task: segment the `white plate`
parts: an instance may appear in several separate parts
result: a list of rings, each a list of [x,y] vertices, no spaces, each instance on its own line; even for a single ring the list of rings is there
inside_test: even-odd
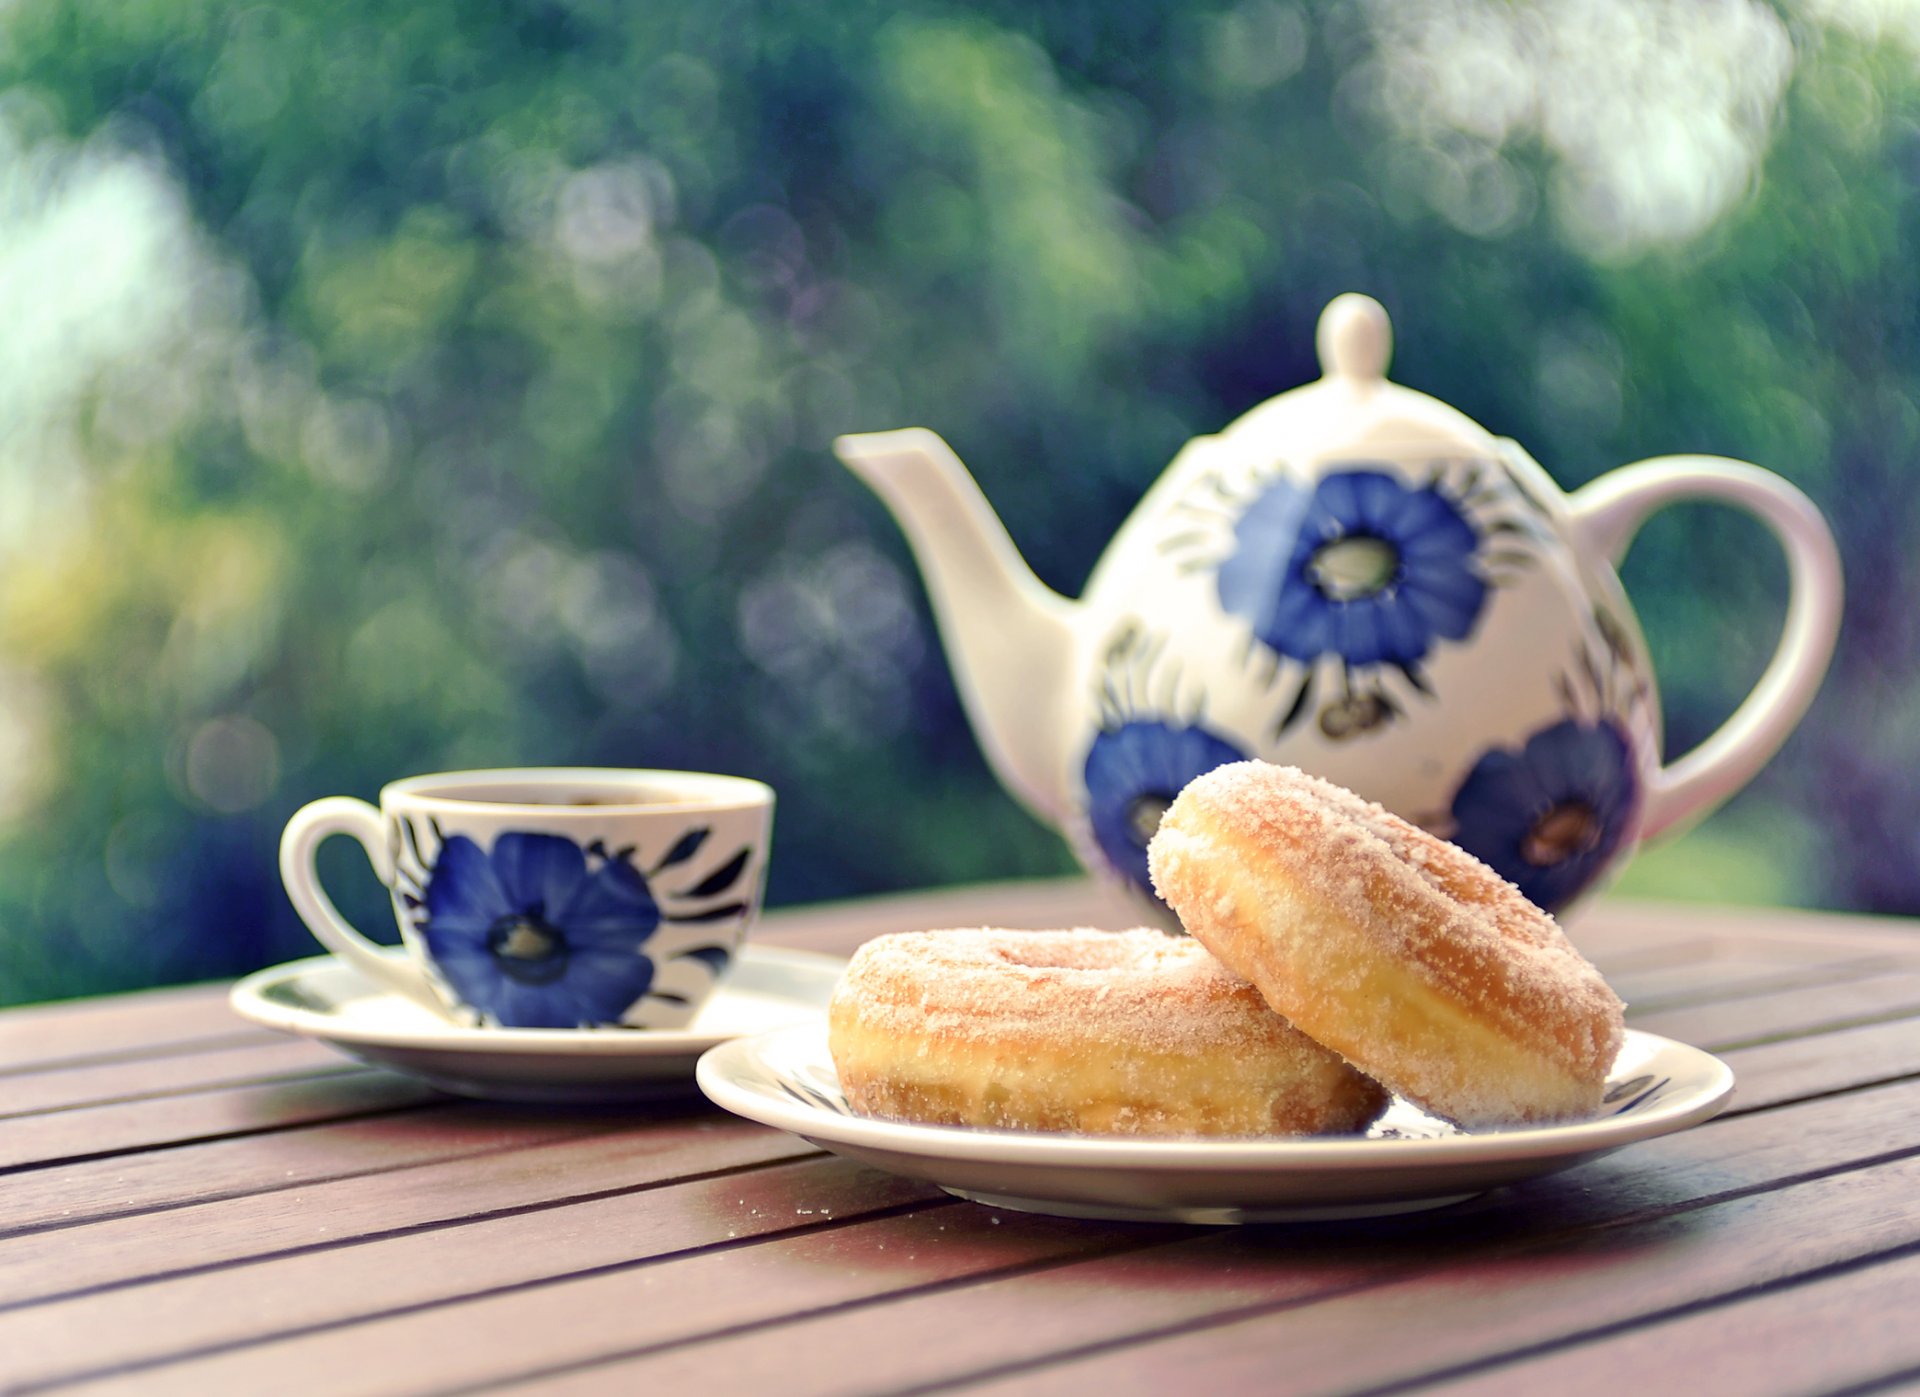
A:
[[[235,984],[230,997],[234,1010],[257,1024],[322,1041],[362,1061],[397,1069],[459,1094],[505,1100],[574,1103],[644,1099],[687,1088],[700,1054],[727,1040],[821,1017],[845,961],[834,957],[748,943],[725,979],[685,1030],[468,1028],[445,1020],[401,994],[377,985],[331,955],[297,961],[256,972]]]
[[[1698,1049],[1631,1029],[1609,1079],[1604,1116],[1578,1123],[1463,1132],[1398,1100],[1368,1136],[1273,1139],[1151,1139],[910,1124],[858,1117],[846,1105],[828,1052],[823,1021],[716,1046],[698,1063],[697,1084],[716,1104],[844,1155],[935,1184],[952,1194],[999,1207],[1074,1217],[1209,1224],[1376,1216],[1441,1207],[1503,1184],[1564,1169],[1644,1139],[1681,1129],[1714,1116],[1732,1092],[1733,1076],[1725,1064]]]

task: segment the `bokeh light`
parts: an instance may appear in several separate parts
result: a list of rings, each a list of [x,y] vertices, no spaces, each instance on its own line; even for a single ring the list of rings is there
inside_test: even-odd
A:
[[[1920,377],[1913,186],[1920,121],[1920,8],[1900,0],[1221,0],[1100,6],[871,3],[740,12],[681,0],[482,12],[449,1],[96,6],[21,0],[0,13],[0,826],[0,1002],[223,974],[311,951],[276,882],[277,832],[302,801],[452,766],[567,762],[724,768],[780,788],[772,902],[1069,869],[1067,852],[996,787],[966,726],[917,574],[893,520],[830,457],[835,434],[925,423],[955,442],[1041,577],[1074,594],[1109,536],[1182,443],[1313,374],[1312,321],[1332,294],[1363,289],[1387,301],[1398,327],[1397,375],[1521,441],[1568,487],[1647,454],[1703,449],[1756,460],[1804,486],[1834,518],[1855,582],[1835,673],[1805,728],[1752,788],[1681,845],[1642,856],[1630,890],[1920,911],[1916,615]],[[1625,566],[1658,660],[1675,751],[1713,730],[1766,661],[1784,583],[1778,559],[1749,522],[1703,509],[1656,519]],[[372,924],[385,913],[365,869],[328,851],[342,904]]]

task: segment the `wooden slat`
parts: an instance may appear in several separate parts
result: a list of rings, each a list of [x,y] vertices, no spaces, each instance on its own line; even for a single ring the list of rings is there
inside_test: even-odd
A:
[[[959,886],[774,910],[767,913],[753,935],[768,942],[846,954],[867,938],[895,931],[987,925],[1014,927],[1132,926],[1145,920],[1142,908],[1125,893],[1087,879],[1053,879]],[[1733,949],[1769,946],[1779,956],[1883,953],[1920,958],[1920,931],[1911,920],[1774,908],[1745,908],[1630,900],[1601,900],[1565,923],[1569,935],[1588,955],[1601,962],[1655,963],[1673,947],[1707,942]]]
[[[846,955],[870,938],[891,932],[985,925],[1037,929],[1083,925],[1116,928],[1140,925],[1147,919],[1143,908],[1111,885],[1082,879],[1016,881],[878,896],[846,902],[776,910],[767,914],[753,935],[770,943]]]
[[[1628,975],[1644,971],[1655,972],[1668,967],[1696,964],[1714,959],[1724,951],[1724,941],[1712,936],[1695,936],[1651,944],[1615,943],[1611,941],[1594,942],[1592,938],[1580,949],[1609,976]]]
[[[267,1324],[282,1332],[370,1319],[400,1310],[762,1236],[939,1198],[924,1186],[832,1158],[810,1158],[762,1168],[491,1216],[453,1226],[420,1229],[257,1261],[0,1312],[0,1379],[14,1390],[96,1369],[256,1341]],[[148,1371],[130,1379],[131,1390],[158,1391],[159,1375]],[[486,1347],[507,1336],[472,1331],[467,1342]]]
[[[339,1054],[314,1043],[277,1037],[264,1042],[220,1043],[199,1050],[47,1070],[0,1078],[0,1122],[21,1115],[264,1082],[338,1071],[345,1062]]]
[[[244,1023],[229,1009],[226,985],[197,985],[8,1009],[0,1013],[0,1071],[9,1074],[50,1064],[85,1062],[133,1055],[146,1056],[178,1044],[197,1044],[208,1039],[229,1041],[266,1041],[272,1034]]]
[[[727,1170],[811,1153],[803,1142],[714,1113],[701,1113],[627,1132],[417,1166],[212,1202],[171,1216],[160,1225],[144,1214],[0,1244],[0,1306],[309,1248],[381,1233],[432,1227],[505,1210],[539,1207],[595,1194],[626,1191],[685,1175]],[[44,1259],[57,1248],[58,1274],[49,1274]]]
[[[1890,956],[1804,958],[1784,962],[1774,954],[1711,955],[1701,960],[1670,964],[1649,970],[1607,974],[1610,984],[1641,1018],[1653,1012],[1739,997],[1854,982],[1904,968],[1901,960]]]
[[[1254,1391],[1284,1375],[1288,1390],[1300,1393],[1353,1391],[1417,1380],[1433,1372],[1483,1363],[1543,1343],[1568,1340],[1608,1326],[1631,1325],[1636,1336],[1648,1318],[1880,1254],[1888,1244],[1911,1244],[1920,1233],[1920,1162],[1838,1176],[1574,1238],[1492,1252],[1305,1306],[1279,1309],[1142,1343],[1137,1336],[1082,1360],[1053,1363],[972,1390],[997,1394],[1089,1392],[1113,1394],[1162,1392],[1175,1380],[1202,1390]],[[1698,1387],[1663,1380],[1648,1391],[1754,1392],[1724,1379]],[[1551,1377],[1588,1365],[1576,1361],[1554,1366]],[[1512,1391],[1556,1392],[1556,1386],[1521,1385]],[[1881,1310],[1898,1307],[1896,1297],[1882,1297]]]
[[[710,1333],[752,1326],[792,1314],[798,1302],[820,1309],[1103,1254],[1140,1240],[1058,1219],[1017,1219],[949,1202],[844,1228],[824,1228],[778,1236],[744,1249],[710,1249],[501,1293],[201,1357],[186,1363],[123,1374],[80,1390],[200,1393],[265,1391],[284,1373],[299,1372],[315,1391],[351,1392],[363,1397],[444,1391],[587,1361],[605,1353],[680,1341],[691,1330]],[[843,1383],[858,1375],[856,1363],[836,1366]]]
[[[1543,1354],[1419,1389],[1434,1393],[1472,1392],[1614,1397],[1623,1391],[1737,1393],[1745,1397],[1798,1397],[1807,1393],[1857,1390],[1890,1378],[1911,1378],[1920,1367],[1920,1325],[1914,1324],[1913,1299],[1920,1294],[1920,1257],[1911,1254],[1758,1294]]]
[[[345,1118],[445,1101],[446,1097],[429,1086],[387,1072],[344,1065],[297,1080],[76,1109],[14,1119],[0,1129],[0,1171],[285,1127],[308,1122]]]
[[[1348,1228],[1249,1229],[926,1293],[667,1347],[562,1373],[544,1372],[505,1390],[563,1394],[596,1390],[821,1393],[847,1390],[847,1375],[820,1365],[794,1371],[794,1354],[859,1354],[858,1388],[872,1392],[968,1381],[1025,1362],[1042,1366],[979,1390],[1112,1394],[1169,1390],[1335,1392],[1392,1382],[1559,1334],[1579,1333],[1920,1241],[1920,1160],[1909,1159],[1683,1208],[1671,1178],[1662,1192],[1624,1179],[1631,1206],[1608,1227],[1591,1226],[1600,1183],[1584,1192],[1589,1216],[1578,1231],[1554,1230],[1578,1196],[1569,1180],[1548,1181],[1476,1214]]]
[[[1418,1376],[1440,1364],[1515,1346],[1564,1330],[1576,1332],[1854,1257],[1872,1244],[1850,1220],[1874,1221],[1896,1239],[1920,1235],[1920,1162],[1838,1176],[1543,1243],[1523,1236],[1490,1246],[1460,1235],[1422,1239],[1418,1228],[1259,1232],[1192,1240],[887,1301],[553,1372],[530,1373],[516,1390],[564,1395],[598,1390],[821,1393],[847,1390],[847,1374],[816,1365],[793,1372],[794,1353],[859,1353],[859,1389],[884,1391],[963,1383],[972,1391],[1163,1393],[1167,1391],[1349,1391]]]
[[[1845,1027],[1920,1013],[1920,973],[1899,972],[1846,983],[1758,994],[1640,1014],[1629,1008],[1628,1022],[1636,1027],[1716,1051],[1743,1045],[1837,1030]]]
[[[993,1352],[1004,1353],[1016,1329],[1052,1347],[1127,1341],[1162,1324],[1205,1322],[1252,1305],[1279,1305],[1393,1279],[1407,1267],[1444,1268],[1462,1251],[1524,1247],[1551,1233],[1579,1246],[1576,1230],[1638,1218],[1655,1221],[1708,1201],[1859,1164],[1884,1154],[1888,1140],[1920,1136],[1920,1082],[1894,1088],[1823,1099],[1795,1109],[1788,1129],[1766,1111],[1646,1144],[1574,1174],[1489,1196],[1476,1206],[1365,1227],[1210,1233],[1163,1251],[1129,1251],[1188,1230],[1069,1223],[1093,1253],[1128,1251],[1128,1257],[996,1282],[982,1290],[904,1296],[908,1275],[876,1288],[871,1279],[900,1271],[897,1235],[854,1225],[838,1236],[834,1253],[853,1278],[822,1289],[816,1255],[802,1248],[789,1261],[754,1248],[705,1261],[697,1273],[701,1295],[735,1288],[780,1297],[760,1306],[765,1335],[731,1335],[725,1368],[759,1378],[790,1342],[814,1353],[903,1348],[934,1368],[882,1373],[887,1383],[932,1380],[946,1365],[979,1359],[978,1334],[994,1334]],[[720,1326],[703,1306],[680,1306],[637,1327],[625,1317],[645,1294],[681,1296],[689,1284],[676,1276],[662,1279],[586,1278],[575,1282],[568,1304],[597,1319],[541,1340],[551,1368],[646,1348],[692,1345],[721,1328],[748,1322],[738,1315]],[[275,1341],[256,1331],[255,1342],[204,1371],[197,1360],[178,1366],[179,1388],[263,1378],[290,1363],[327,1369],[366,1359],[374,1342],[381,1365],[404,1362],[407,1327],[389,1325],[371,1336],[357,1325]],[[682,1391],[699,1363],[662,1351],[620,1360],[595,1380]],[[1008,1214],[1000,1222],[972,1220],[1003,1240],[979,1276],[1033,1264],[1020,1247],[1033,1228],[1051,1237],[1061,1225]],[[770,1209],[790,1213],[817,1206],[819,1176],[788,1171],[784,1196],[767,1170],[755,1178]],[[479,1369],[533,1366],[519,1354],[521,1329],[507,1331],[490,1347],[491,1327],[475,1331],[467,1361]],[[48,1307],[21,1312],[27,1331],[16,1334],[0,1315],[0,1352],[31,1339]],[[1920,1164],[1910,1162],[1894,1196],[1914,1196],[1913,1235],[1920,1239]],[[1059,1289],[1092,1297],[1064,1334]],[[134,1292],[171,1312],[171,1283]],[[115,1314],[87,1305],[85,1327],[112,1329]],[[872,1308],[844,1309],[857,1294],[897,1298]],[[222,1295],[195,1288],[198,1309],[218,1309]],[[1753,1251],[1769,1250],[1762,1231],[1743,1229]],[[172,1370],[151,1370],[141,1380],[173,1384]],[[957,1337],[941,1340],[942,1315],[950,1315]],[[424,1384],[424,1376],[403,1365],[407,1383]],[[548,1304],[516,1290],[517,1305]],[[801,1334],[776,1321],[798,1315]],[[276,1311],[273,1327],[291,1328]]]
[[[1902,921],[1771,909],[1736,909],[1634,902],[1602,903],[1587,910],[1570,929],[1578,945],[1610,975],[1621,978],[1623,996],[1652,1010],[1676,995],[1691,1001],[1698,985],[1738,988],[1744,978],[1788,988],[1822,978],[1821,966],[1844,966],[1838,976],[1851,979],[1863,961],[1920,968],[1920,928]],[[864,940],[889,931],[987,924],[1010,926],[1129,925],[1141,920],[1140,908],[1108,888],[1082,880],[1044,880],[956,888],[770,912],[757,935],[768,942],[847,954]]]
[[[1439,1213],[1371,1224],[1216,1231],[1078,1223],[991,1213],[718,1115],[524,1116],[449,1100],[392,1075],[303,1055],[324,1051],[259,1035],[227,1014],[222,986],[0,1015],[0,1045],[16,1027],[30,1050],[0,1072],[0,1144],[14,1194],[0,1199],[0,1386],[76,1380],[104,1391],[425,1391],[511,1379],[538,1393],[646,1385],[653,1390],[840,1391],[987,1378],[1004,1388],[1272,1386],[1274,1354],[1325,1391],[1461,1371],[1483,1382],[1527,1373],[1552,1384],[1581,1353],[1613,1364],[1611,1330],[1671,1334],[1680,1367],[1704,1360],[1714,1321],[1767,1323],[1763,1301],[1874,1272],[1906,1281],[1897,1248],[1920,1249],[1920,943],[1912,924],[1813,915],[1598,904],[1573,927],[1575,939],[1634,998],[1639,1025],[1724,1051],[1742,1079],[1732,1114],[1708,1126]],[[935,925],[1129,923],[1090,884],[970,889],[768,916],[761,939],[843,952],[880,931]],[[1849,1371],[1873,1377],[1915,1368],[1895,1335]],[[284,1067],[288,1081],[221,1073],[221,1058]]]
[[[1742,1112],[1826,1093],[1891,1082],[1920,1075],[1920,1017],[1912,1017],[1808,1037],[1786,1039],[1724,1053],[1724,1059],[1736,1074],[1735,1092],[1729,1111]]]
[[[1920,955],[1920,925],[1907,918],[1877,917],[1789,908],[1736,907],[1626,899],[1604,899],[1566,923],[1569,934],[1582,948],[1601,947],[1609,954],[1639,947],[1651,947],[1706,936],[1735,946],[1830,947],[1856,953],[1878,951],[1907,956]]]
[[[356,1178],[414,1166],[592,1136],[632,1126],[627,1113],[549,1113],[471,1102],[447,1102],[428,1110],[326,1121],[267,1132],[15,1172],[0,1189],[0,1236],[78,1226],[108,1218],[164,1212],[228,1198],[305,1187],[335,1179]]]

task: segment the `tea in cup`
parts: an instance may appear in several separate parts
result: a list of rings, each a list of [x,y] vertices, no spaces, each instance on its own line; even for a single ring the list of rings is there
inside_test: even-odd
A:
[[[371,978],[472,1027],[561,1029],[612,1027],[675,1029],[686,1026],[725,973],[757,914],[764,886],[774,792],[761,782],[735,776],[654,770],[531,767],[415,776],[384,787],[378,807],[352,797],[328,797],[298,810],[283,833],[280,856],[282,878],[295,909],[321,943]],[[381,947],[344,920],[320,884],[314,859],[320,843],[338,833],[358,839],[391,897],[404,953]]]

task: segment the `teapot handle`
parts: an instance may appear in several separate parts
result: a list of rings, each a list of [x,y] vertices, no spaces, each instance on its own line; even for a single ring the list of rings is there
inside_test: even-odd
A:
[[[1616,564],[1641,526],[1656,509],[1681,500],[1712,500],[1744,508],[1764,522],[1783,546],[1789,571],[1789,597],[1780,643],[1753,690],[1718,730],[1691,751],[1663,766],[1651,781],[1641,833],[1649,837],[1707,813],[1749,781],[1780,746],[1806,710],[1825,673],[1839,630],[1843,586],[1837,545],[1819,510],[1801,491],[1777,475],[1750,464],[1712,456],[1685,455],[1654,458],[1610,471],[1568,497],[1576,543]]]

